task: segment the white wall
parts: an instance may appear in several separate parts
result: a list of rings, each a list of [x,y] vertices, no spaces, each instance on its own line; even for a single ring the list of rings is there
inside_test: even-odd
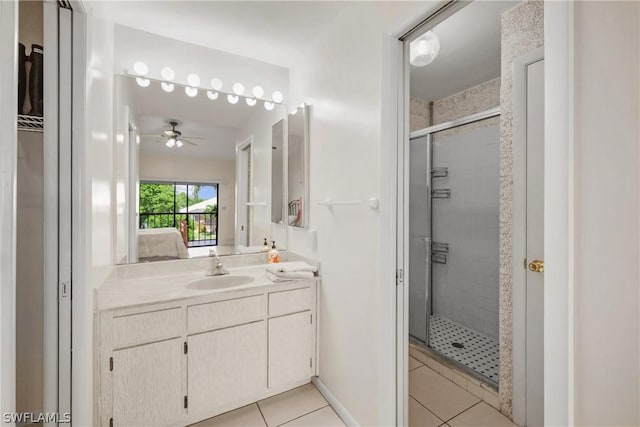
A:
[[[260,85],[265,91],[264,99],[269,99],[274,91],[280,91],[286,98],[288,90],[288,69],[248,58],[187,43],[145,32],[128,27],[116,25],[116,39],[115,71],[119,74],[132,73],[133,64],[137,61],[144,61],[149,67],[149,76],[161,80],[160,69],[169,65],[176,73],[175,81],[186,85],[186,75],[195,72],[201,79],[200,87],[210,87],[211,78],[217,77],[223,81],[222,92],[232,92],[232,85],[237,82],[243,83],[247,95],[255,85]],[[180,17],[176,17],[176,25],[189,25],[179,21]]]
[[[639,80],[640,46],[640,6],[638,2],[575,2],[574,55],[575,197],[575,295],[575,357],[575,425],[639,425],[640,421],[639,282],[639,150],[640,84]]]
[[[208,183],[219,183],[218,204],[219,219],[218,230],[218,245],[233,245],[235,237],[235,191],[236,167],[235,160],[210,159],[194,158],[169,154],[165,155],[147,153],[143,151],[140,156],[139,169],[140,181],[147,181],[151,180]]]
[[[82,224],[80,248],[75,248],[83,258],[82,265],[74,265],[74,278],[77,270],[84,273],[82,280],[73,283],[73,328],[72,332],[73,348],[72,385],[73,419],[74,425],[94,425],[93,352],[93,322],[94,290],[100,286],[113,269],[114,261],[115,234],[114,177],[114,109],[113,100],[114,90],[113,67],[113,26],[99,19],[100,11],[94,8],[99,4],[92,2],[84,2],[87,9],[86,83],[85,128],[86,142],[83,147],[82,170],[78,175],[82,177],[81,218],[74,218],[75,224]]]
[[[291,105],[311,104],[309,228],[318,230],[317,250],[308,250],[306,229],[289,228],[289,247],[293,250],[320,260],[322,268],[322,283],[320,289],[320,378],[360,425],[395,425],[395,335],[389,332],[395,327],[390,316],[395,306],[395,285],[393,280],[381,282],[380,276],[396,259],[381,260],[380,231],[389,225],[383,223],[379,212],[365,207],[338,207],[332,212],[316,203],[329,197],[335,200],[363,200],[380,195],[381,181],[381,127],[383,78],[382,73],[383,34],[390,34],[422,16],[426,9],[436,4],[428,2],[404,3],[353,3],[331,26],[308,43],[307,54],[297,67],[291,69]],[[395,210],[395,200],[382,199],[383,209]]]

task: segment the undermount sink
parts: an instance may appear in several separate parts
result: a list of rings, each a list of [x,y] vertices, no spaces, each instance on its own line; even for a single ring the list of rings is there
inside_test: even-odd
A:
[[[222,275],[218,276],[214,276],[208,277],[192,282],[187,285],[187,289],[202,290],[208,290],[229,288],[246,284],[253,282],[254,278],[250,276],[236,275]]]

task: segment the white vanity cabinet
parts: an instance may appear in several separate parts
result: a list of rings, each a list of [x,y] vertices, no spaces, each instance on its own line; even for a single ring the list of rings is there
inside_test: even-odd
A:
[[[304,384],[317,374],[316,363],[317,346],[316,297],[317,283],[315,279],[211,294],[174,301],[100,311],[97,316],[99,339],[97,343],[99,424],[104,426],[187,425],[254,402]]]

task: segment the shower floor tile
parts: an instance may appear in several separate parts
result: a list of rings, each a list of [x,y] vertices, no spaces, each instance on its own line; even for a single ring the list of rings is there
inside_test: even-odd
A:
[[[430,347],[443,355],[452,359],[496,383],[498,382],[499,348],[497,340],[443,317],[432,315],[430,319]]]

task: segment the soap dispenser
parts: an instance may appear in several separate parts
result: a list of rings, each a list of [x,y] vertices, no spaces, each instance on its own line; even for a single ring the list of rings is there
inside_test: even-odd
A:
[[[261,252],[268,252],[269,250],[269,246],[267,240],[267,238],[264,238],[263,247],[262,245]]]
[[[275,241],[272,241],[272,246],[268,256],[268,263],[279,263],[280,261],[280,256],[279,252],[276,248]]]

